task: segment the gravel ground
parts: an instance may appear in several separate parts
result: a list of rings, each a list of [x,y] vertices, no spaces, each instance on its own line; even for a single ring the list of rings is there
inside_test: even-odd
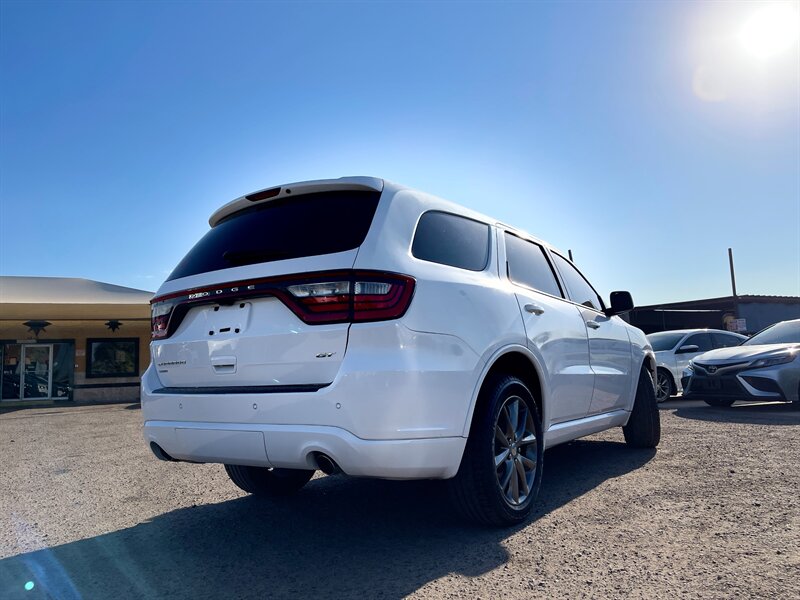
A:
[[[157,462],[142,441],[139,406],[120,405],[20,410],[0,414],[1,479],[0,598],[243,598],[298,597],[364,598],[531,598],[800,598],[800,412],[780,404],[741,405],[717,410],[698,403],[672,401],[662,405],[662,443],[657,452],[627,449],[617,429],[547,451],[538,509],[527,526],[500,530],[471,527],[453,517],[442,482],[390,482],[318,476],[293,498],[277,502],[248,498],[230,483],[221,466]]]

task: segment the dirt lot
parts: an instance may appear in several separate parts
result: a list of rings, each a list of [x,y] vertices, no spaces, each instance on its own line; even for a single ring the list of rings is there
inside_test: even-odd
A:
[[[441,482],[393,482],[319,476],[292,499],[274,503],[244,496],[228,480],[221,466],[162,463],[151,456],[140,436],[140,412],[136,405],[22,410],[0,414],[1,477],[0,598],[79,598],[180,597],[184,598],[355,597],[363,599],[413,597],[680,598],[800,598],[800,412],[781,405],[738,405],[730,409],[713,409],[702,404],[672,401],[661,409],[663,436],[658,452],[628,450],[618,429],[548,451],[538,510],[528,526],[503,530],[482,529],[460,523],[452,514]]]

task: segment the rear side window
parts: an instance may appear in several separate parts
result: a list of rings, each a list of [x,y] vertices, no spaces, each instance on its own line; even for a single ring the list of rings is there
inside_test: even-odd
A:
[[[350,191],[338,191],[307,194],[265,203],[236,213],[222,220],[202,237],[172,272],[168,281],[196,274],[250,264],[335,253],[354,249],[362,244],[368,232],[380,198],[380,192]]]
[[[444,212],[432,211],[423,214],[419,220],[412,245],[412,253],[414,257],[423,260],[474,271],[482,271],[488,263],[490,229],[488,224]]]
[[[579,304],[598,310],[602,310],[603,304],[601,299],[592,287],[579,271],[570,263],[558,254],[553,253],[554,259],[567,288],[571,300]]]
[[[505,237],[508,277],[515,283],[561,298],[562,294],[551,266],[544,253],[544,249],[537,244],[522,239],[506,232]]]

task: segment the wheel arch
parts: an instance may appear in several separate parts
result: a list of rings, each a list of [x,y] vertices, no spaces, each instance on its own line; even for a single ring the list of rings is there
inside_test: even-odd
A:
[[[497,373],[512,375],[520,378],[530,390],[541,416],[543,433],[547,430],[548,415],[545,389],[542,383],[544,378],[542,368],[539,362],[529,349],[520,345],[513,345],[501,349],[493,354],[487,362],[479,378],[472,396],[467,416],[462,433],[463,437],[468,437],[476,409],[481,398],[481,393],[488,380]]]

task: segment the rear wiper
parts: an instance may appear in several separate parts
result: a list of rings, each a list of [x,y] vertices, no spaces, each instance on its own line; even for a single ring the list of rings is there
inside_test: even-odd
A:
[[[269,261],[288,257],[289,253],[282,251],[255,251],[227,251],[222,254],[223,258],[232,265],[243,265]]]

